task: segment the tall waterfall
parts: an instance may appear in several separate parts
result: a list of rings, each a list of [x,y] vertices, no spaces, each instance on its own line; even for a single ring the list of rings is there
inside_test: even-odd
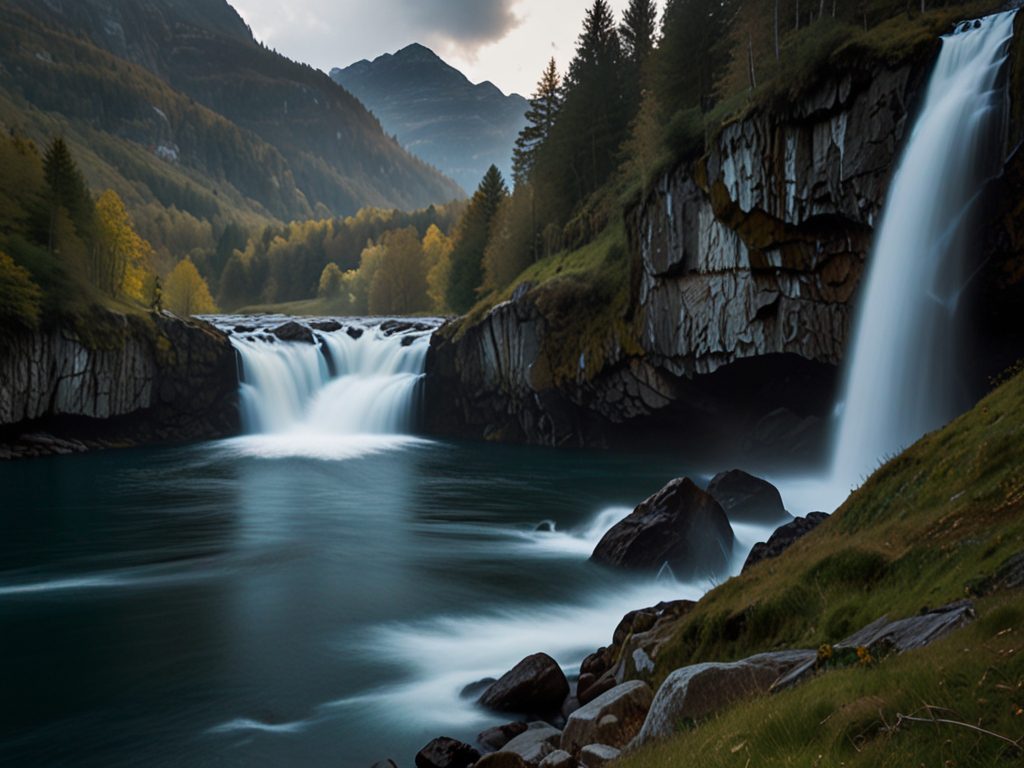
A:
[[[401,325],[396,323],[352,325],[332,331],[316,331],[313,343],[281,341],[268,328],[235,330],[231,337],[240,359],[240,390],[243,426],[248,434],[361,435],[405,435],[413,428],[415,397],[423,373],[431,328],[430,324]]]
[[[956,316],[961,295],[970,275],[972,208],[986,179],[998,170],[1002,141],[1004,91],[999,80],[1012,35],[1015,10],[960,24],[955,32],[944,37],[923,107],[893,181],[860,302],[847,367],[844,402],[833,457],[833,477],[837,482],[856,484],[886,458],[952,418],[965,404],[958,385]]]

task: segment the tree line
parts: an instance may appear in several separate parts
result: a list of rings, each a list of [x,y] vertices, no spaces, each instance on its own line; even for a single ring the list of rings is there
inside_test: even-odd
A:
[[[15,325],[32,329],[48,318],[57,318],[99,304],[169,309],[183,315],[215,311],[216,307],[196,267],[186,259],[165,275],[164,285],[153,267],[153,248],[138,234],[123,200],[111,189],[94,196],[65,141],[58,136],[42,152],[29,140],[10,133],[0,138],[0,200],[0,315],[6,328]]]

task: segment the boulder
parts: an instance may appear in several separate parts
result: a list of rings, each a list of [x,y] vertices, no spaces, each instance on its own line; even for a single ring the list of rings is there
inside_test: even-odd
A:
[[[578,686],[578,690],[577,697],[581,705],[585,706],[597,698],[613,688],[618,684],[613,670],[609,669],[598,678],[594,679],[593,675],[585,676],[581,676]],[[582,677],[587,677],[586,681]]]
[[[478,700],[482,694],[484,692],[497,681],[495,678],[488,677],[468,684],[461,689],[460,694],[460,698]]]
[[[477,768],[529,768],[520,756],[511,752],[496,752],[484,756],[475,764]]]
[[[495,751],[499,750],[506,745],[509,741],[525,732],[529,728],[526,722],[517,721],[494,727],[485,730],[478,734],[477,740],[479,744],[487,750],[491,751]]]
[[[333,320],[329,320],[325,321],[318,321],[310,324],[311,328],[317,331],[328,333],[333,333],[342,329],[342,324]]]
[[[481,757],[479,752],[470,745],[448,737],[439,737],[427,744],[415,757],[416,768],[468,768],[477,762]]]
[[[560,746],[565,751],[575,753],[585,745],[598,743],[620,748],[626,745],[635,737],[642,727],[655,695],[646,683],[639,681],[631,681],[618,686],[602,694],[570,715],[562,735]]]
[[[517,754],[529,766],[534,767],[539,766],[543,759],[556,750],[559,746],[561,738],[561,731],[543,722],[532,722],[526,731],[510,741],[499,751]]]
[[[314,334],[311,329],[294,321],[290,321],[272,330],[273,335],[282,341],[313,344],[315,340]]]
[[[689,479],[675,479],[657,493],[640,504],[635,511],[608,531],[597,545],[590,559],[596,562],[629,569],[653,571],[667,563],[677,578],[684,580],[720,574],[728,569],[735,537],[726,515],[718,502]]]
[[[768,541],[755,544],[743,566],[743,572],[762,560],[778,557],[796,541],[809,533],[830,516],[822,512],[814,512],[804,517],[798,517],[788,523],[777,528]]]
[[[556,750],[548,755],[540,764],[539,768],[576,768],[577,763],[570,754],[562,750]]]
[[[364,329],[356,327],[349,327],[346,331],[347,335],[351,338],[355,340],[360,339],[364,335],[365,331]]]
[[[568,681],[556,661],[547,654],[539,653],[525,658],[486,690],[480,698],[480,703],[489,709],[505,712],[514,712],[537,715],[545,715],[557,712],[570,692]]]
[[[600,744],[592,744],[583,748],[580,753],[580,764],[585,768],[600,768],[611,763],[620,757],[621,751],[608,745]]]
[[[780,494],[776,487],[764,480],[740,470],[735,469],[730,471],[719,473],[709,483],[707,491],[723,508],[731,522],[762,524],[775,524],[790,518],[785,508]]]
[[[717,714],[736,702],[752,695],[769,691],[775,681],[790,670],[816,657],[816,651],[788,651],[763,654],[733,663],[702,663],[681,668],[671,673],[658,689],[641,731],[630,746],[637,747],[671,736],[682,723],[699,721]]]
[[[397,764],[392,760],[388,759],[389,760],[380,761],[372,765],[371,768],[397,768]]]

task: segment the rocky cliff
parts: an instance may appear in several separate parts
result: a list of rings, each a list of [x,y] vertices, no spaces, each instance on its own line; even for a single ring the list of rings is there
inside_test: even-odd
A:
[[[98,310],[72,330],[66,326],[30,332],[7,332],[0,353],[0,457],[80,450],[93,447],[221,437],[237,430],[237,378],[235,354],[226,337],[205,323],[182,320],[170,315],[125,315]]]
[[[635,436],[690,446],[705,456],[714,450],[813,454],[823,439],[859,283],[888,185],[930,66],[931,57],[915,63],[847,73],[821,81],[813,91],[790,103],[763,106],[724,126],[702,158],[665,174],[625,219],[631,266],[630,305],[620,321],[599,334],[572,335],[563,326],[586,323],[587,306],[552,313],[549,286],[524,287],[477,322],[457,321],[436,335],[428,365],[428,429],[459,434],[553,445],[625,443]],[[1003,205],[1000,232],[1012,217]]]

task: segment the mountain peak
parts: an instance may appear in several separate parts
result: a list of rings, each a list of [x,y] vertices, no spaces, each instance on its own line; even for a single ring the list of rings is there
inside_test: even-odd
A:
[[[396,52],[393,56],[395,59],[411,61],[431,61],[444,63],[442,59],[431,49],[419,43],[414,42]]]
[[[426,161],[445,172],[467,190],[475,189],[487,168],[494,163],[508,176],[514,141],[525,123],[526,103],[519,95],[507,96],[490,81],[475,84],[423,44],[413,43],[392,54],[379,55],[372,63],[358,62],[344,69],[332,69],[331,77],[367,105],[380,120],[385,129]]]

